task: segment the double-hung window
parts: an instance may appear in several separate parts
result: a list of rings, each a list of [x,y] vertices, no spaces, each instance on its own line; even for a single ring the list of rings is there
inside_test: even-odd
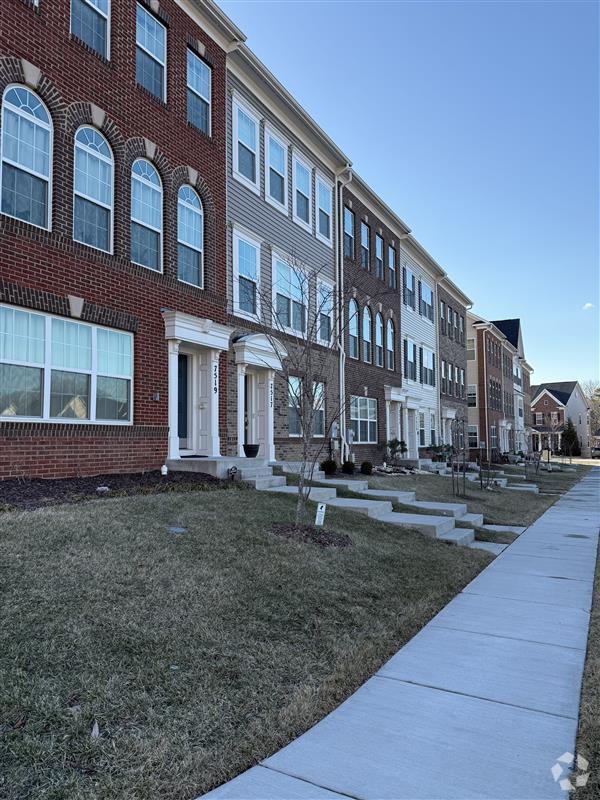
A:
[[[233,171],[235,177],[254,191],[259,193],[258,165],[258,142],[259,120],[249,111],[234,100],[233,107]]]
[[[295,221],[310,231],[312,226],[311,216],[312,210],[312,175],[310,167],[296,155],[294,155],[292,168],[293,170],[293,215]]]
[[[384,344],[383,340],[384,336],[384,332],[383,319],[381,314],[377,312],[375,323],[375,362],[377,366],[382,367],[384,366]]]
[[[265,194],[267,201],[282,211],[287,212],[287,168],[288,150],[287,145],[268,129],[265,129]]]
[[[187,49],[187,121],[208,136],[211,136],[211,107],[212,75],[211,68],[198,56],[192,50]]]
[[[421,284],[421,301],[420,314],[433,322],[434,316],[434,308],[433,291],[427,283],[423,282]]]
[[[302,397],[302,380],[298,377],[294,376],[290,376],[288,380],[288,432],[290,437],[299,437],[302,433],[301,417]]]
[[[204,247],[203,216],[203,211],[200,199],[192,187],[188,185],[182,185],[178,193],[178,276],[179,280],[199,287],[203,287],[203,251]]]
[[[138,159],[133,163],[131,182],[131,261],[140,265],[156,271],[161,271],[162,267],[162,186],[159,175],[151,163],[144,159]]]
[[[397,288],[397,277],[396,256],[396,252],[395,248],[390,245],[388,248],[388,284],[390,288],[395,289]]]
[[[434,412],[430,412],[430,442],[431,446],[436,446],[436,417]]]
[[[323,282],[319,282],[317,293],[317,338],[320,343],[328,346],[331,344],[332,330],[333,302],[333,287]]]
[[[131,334],[48,315],[44,315],[7,306],[0,306],[0,417],[53,420],[131,422],[131,386],[133,370],[133,338]]]
[[[468,425],[468,444],[469,448],[473,449],[477,449],[479,446],[478,427],[475,425]]]
[[[441,381],[441,392],[446,395],[447,391],[447,387],[446,366],[446,361],[442,359],[440,362],[441,366],[440,365]]]
[[[316,233],[317,237],[326,243],[331,245],[332,237],[332,185],[319,176],[317,176],[316,183],[317,205],[317,228]]]
[[[361,267],[366,270],[370,269],[370,226],[361,220],[360,230],[361,238]]]
[[[417,347],[415,343],[405,338],[404,343],[404,374],[407,379],[416,380],[417,376]]]
[[[446,305],[444,301],[440,300],[439,307],[439,315],[440,329],[442,334],[446,334],[446,322],[445,313]]]
[[[21,86],[10,86],[5,91],[2,104],[1,161],[1,213],[42,228],[51,229],[51,211],[52,123],[47,110],[35,94]]]
[[[323,382],[315,382],[313,385],[313,436],[318,437],[323,437],[325,434],[325,387]]]
[[[450,338],[453,338],[453,310],[449,305],[447,308],[447,333]]]
[[[354,249],[355,245],[354,240],[354,214],[352,210],[345,206],[344,207],[344,256],[351,259],[354,259]]]
[[[104,58],[109,59],[109,47],[110,27],[109,22],[110,0],[71,0],[71,33]]]
[[[74,240],[103,251],[112,252],[113,185],[114,165],[112,152],[104,137],[95,129],[90,127],[82,127],[77,132],[75,139],[73,224],[73,236]]]
[[[426,443],[425,415],[424,411],[418,414],[418,430],[419,446],[424,447]]]
[[[469,384],[467,392],[467,403],[469,407],[477,407],[477,384]]]
[[[414,311],[416,303],[415,299],[416,297],[416,281],[414,273],[409,269],[406,266],[403,271],[404,285],[404,295],[403,299],[405,305],[411,307]]]
[[[136,34],[136,82],[164,103],[166,100],[166,28],[148,11],[141,5],[137,3]]]
[[[354,436],[353,442],[357,444],[377,443],[377,399],[357,396],[350,396],[350,426]]]
[[[464,316],[461,315],[459,318],[459,328],[460,340],[461,344],[464,344],[465,340],[464,327]]]
[[[448,394],[453,396],[453,383],[454,369],[453,364],[449,363],[447,364],[448,378]]]
[[[383,257],[384,245],[384,241],[382,237],[378,234],[376,234],[375,239],[375,256],[376,276],[383,280],[384,276],[384,264]]]
[[[475,360],[476,356],[475,351],[475,338],[468,338],[466,341],[466,354],[467,360]]]
[[[363,345],[363,361],[369,363],[372,361],[372,320],[371,313],[368,307],[363,308],[363,329],[362,333]]]
[[[435,386],[435,357],[433,352],[427,348],[423,348],[423,362],[422,367],[423,383],[430,386]]]
[[[355,300],[351,299],[348,306],[348,320],[349,342],[349,354],[351,358],[358,359],[359,355],[359,311],[358,306]]]
[[[543,425],[543,413],[537,412],[535,414],[535,424],[539,426]]]
[[[234,313],[255,318],[259,315],[259,279],[260,257],[260,242],[234,229],[233,236],[233,285]]]
[[[460,397],[464,399],[465,395],[465,372],[464,368],[460,368]]]
[[[391,319],[388,319],[387,323],[386,340],[387,366],[388,369],[394,371],[395,369],[395,330],[394,325]]]
[[[304,336],[306,332],[306,325],[308,293],[307,277],[300,269],[285,262],[274,254],[273,261],[274,288],[276,317],[280,327],[294,334]]]

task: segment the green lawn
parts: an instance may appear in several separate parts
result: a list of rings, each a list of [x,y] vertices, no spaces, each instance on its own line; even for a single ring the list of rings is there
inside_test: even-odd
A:
[[[224,490],[108,499],[29,512],[0,514],[0,797],[7,800],[189,800],[231,777],[299,735],[351,693],[490,562],[487,553],[451,546],[362,517],[328,509],[326,527],[351,534],[352,547],[327,550],[278,538],[269,531],[273,522],[293,518],[293,500],[284,496]],[[188,528],[182,535],[167,532],[169,524]]]

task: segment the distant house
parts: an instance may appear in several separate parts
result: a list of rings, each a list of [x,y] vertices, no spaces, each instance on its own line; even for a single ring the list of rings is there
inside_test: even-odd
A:
[[[591,436],[589,407],[583,391],[577,381],[545,383],[531,387],[533,426],[533,450],[549,449],[553,452],[560,451],[566,423],[570,418],[575,428],[583,455],[588,455],[591,444]]]

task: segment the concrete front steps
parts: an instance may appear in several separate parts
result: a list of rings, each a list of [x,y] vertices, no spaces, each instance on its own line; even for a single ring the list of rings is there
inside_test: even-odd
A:
[[[532,484],[522,484],[512,483],[514,484],[509,484],[504,487],[506,489],[512,491],[530,492],[531,493],[539,494],[539,486]]]

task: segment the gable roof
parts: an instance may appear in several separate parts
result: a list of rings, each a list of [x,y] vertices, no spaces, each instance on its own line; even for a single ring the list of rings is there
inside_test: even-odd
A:
[[[571,381],[567,382],[544,383],[536,386],[531,386],[531,396],[533,401],[541,392],[545,390],[552,394],[561,404],[566,405],[568,402],[574,390],[577,385],[577,381]]]
[[[518,350],[519,348],[520,319],[497,320],[493,320],[492,322],[504,335],[511,344]]]

